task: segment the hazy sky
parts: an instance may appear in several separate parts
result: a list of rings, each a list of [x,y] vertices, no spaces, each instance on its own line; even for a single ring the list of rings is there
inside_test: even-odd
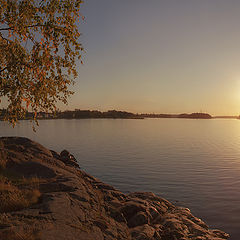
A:
[[[84,65],[79,67],[79,76],[74,87],[75,94],[69,101],[69,105],[62,109],[97,109],[102,110],[113,109],[137,112],[176,113],[201,111],[208,112],[214,115],[240,115],[240,0],[124,0],[120,1],[114,0],[86,0],[82,8],[82,14],[86,17],[85,22],[81,25],[82,41],[86,52],[84,58]]]

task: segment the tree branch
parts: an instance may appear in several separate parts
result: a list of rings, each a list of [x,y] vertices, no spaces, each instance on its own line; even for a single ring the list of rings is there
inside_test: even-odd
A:
[[[0,37],[7,42],[11,43],[10,42],[10,40],[2,36],[1,32],[0,34]]]
[[[1,68],[0,73],[6,70],[8,68],[6,67],[2,69]]]
[[[25,26],[25,28],[39,27],[43,27],[47,25],[41,24],[35,24],[37,25],[33,25]],[[6,27],[8,28],[0,28],[0,31],[5,31],[12,30],[15,28],[11,27]]]

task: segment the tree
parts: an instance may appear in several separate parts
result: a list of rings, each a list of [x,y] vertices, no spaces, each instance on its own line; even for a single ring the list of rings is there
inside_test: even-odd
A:
[[[14,125],[18,119],[22,118],[28,110],[34,112],[35,120],[38,111],[52,112],[56,110],[56,103],[60,101],[67,104],[67,99],[73,92],[69,90],[69,86],[75,83],[73,79],[77,76],[76,65],[76,60],[80,58],[81,64],[81,54],[83,50],[81,43],[79,41],[80,34],[78,29],[77,22],[82,18],[80,11],[81,0],[0,0],[0,103],[3,98],[8,101],[5,118]]]

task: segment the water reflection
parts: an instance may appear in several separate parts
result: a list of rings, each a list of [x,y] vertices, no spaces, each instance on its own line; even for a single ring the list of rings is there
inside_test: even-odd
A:
[[[240,233],[239,225],[240,219],[240,193],[239,189],[240,181],[240,120],[216,120],[159,119],[131,120],[91,119],[83,120],[42,120],[36,134],[32,131],[31,122],[23,121],[20,126],[12,129],[6,123],[0,122],[1,136],[25,136],[37,141],[49,148],[60,151],[66,148],[72,152],[78,159],[83,169],[107,182],[112,184],[124,192],[135,191],[152,191],[178,204],[183,205],[191,209],[193,213],[201,218],[213,227],[220,228],[232,234],[232,238],[237,240]]]

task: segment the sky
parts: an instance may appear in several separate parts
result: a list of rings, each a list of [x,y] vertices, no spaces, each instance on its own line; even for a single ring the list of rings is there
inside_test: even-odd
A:
[[[114,0],[86,0],[82,7],[82,13],[85,17],[85,21],[80,25],[81,41],[85,49],[84,58],[84,65],[79,67],[78,71],[79,75],[73,88],[75,94],[69,100],[68,106],[59,105],[61,109],[94,109],[103,111],[111,109],[131,111],[137,113],[160,113],[207,112],[213,115],[240,115],[240,0],[124,0],[120,1]]]

